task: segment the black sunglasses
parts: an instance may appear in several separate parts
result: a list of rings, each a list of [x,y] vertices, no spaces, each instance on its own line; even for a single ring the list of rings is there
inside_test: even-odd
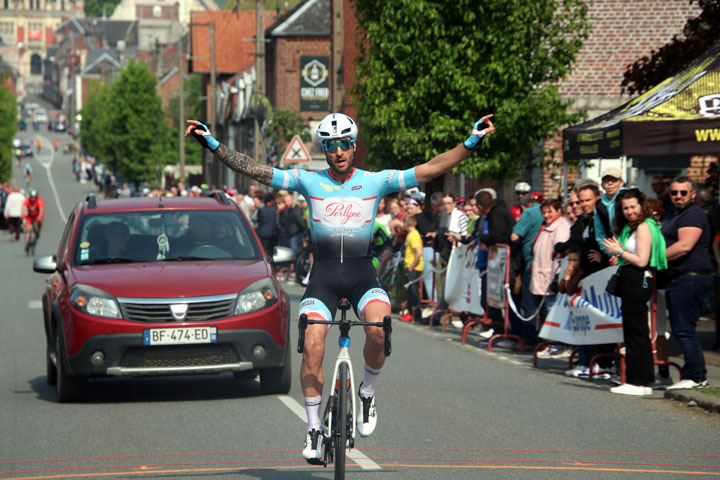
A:
[[[687,195],[688,195],[689,191],[685,190],[671,190],[671,196],[675,196],[679,195],[683,197]]]

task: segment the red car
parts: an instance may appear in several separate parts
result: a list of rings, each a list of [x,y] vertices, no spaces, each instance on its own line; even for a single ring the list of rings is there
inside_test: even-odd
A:
[[[239,379],[253,378],[259,373],[262,393],[288,393],[291,382],[291,360],[289,338],[289,301],[274,274],[273,268],[248,221],[236,204],[222,192],[206,198],[175,197],[118,199],[98,201],[93,194],[77,205],[69,217],[56,254],[37,258],[32,268],[37,272],[50,274],[48,286],[42,297],[47,346],[47,383],[57,386],[58,401],[65,402],[82,398],[88,378],[108,376],[132,376],[231,372]],[[273,259],[276,264],[294,261],[292,250],[277,247]]]

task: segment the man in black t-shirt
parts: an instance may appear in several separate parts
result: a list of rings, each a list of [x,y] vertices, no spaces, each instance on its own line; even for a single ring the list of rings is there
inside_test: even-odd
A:
[[[666,241],[666,254],[668,262],[668,269],[665,273],[666,291],[666,300],[672,332],[682,349],[685,362],[682,371],[683,380],[669,386],[667,390],[690,389],[707,386],[707,373],[702,347],[696,332],[696,324],[702,312],[710,303],[710,296],[713,290],[712,261],[709,251],[711,239],[709,222],[706,214],[695,202],[696,192],[689,177],[681,176],[673,180],[670,187],[670,194],[675,211],[674,215],[663,224],[662,231]]]

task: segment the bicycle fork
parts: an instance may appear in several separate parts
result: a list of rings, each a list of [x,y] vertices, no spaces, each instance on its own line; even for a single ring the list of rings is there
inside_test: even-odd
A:
[[[357,408],[356,403],[355,386],[351,360],[349,352],[350,341],[350,337],[340,337],[339,342],[340,350],[335,364],[332,378],[336,380],[331,397],[334,396],[336,400],[329,398],[327,402],[328,410],[327,414],[328,426],[328,432],[332,431],[331,427],[334,423],[334,414],[333,409],[329,407],[331,403],[337,406],[337,400],[339,393],[339,386],[342,381],[349,383],[348,395],[350,402],[351,421],[348,430],[348,448],[354,448],[356,417]],[[347,369],[347,379],[342,379],[338,378],[340,365],[345,362]],[[338,437],[340,432],[332,432]]]

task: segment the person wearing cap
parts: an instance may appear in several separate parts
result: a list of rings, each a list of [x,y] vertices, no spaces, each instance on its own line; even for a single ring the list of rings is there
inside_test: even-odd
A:
[[[311,320],[330,321],[334,318],[339,299],[348,298],[364,322],[380,322],[392,313],[390,299],[379,283],[370,253],[370,249],[378,203],[385,196],[418,186],[444,174],[456,167],[480,145],[485,136],[496,131],[488,114],[475,123],[467,140],[421,164],[405,170],[390,169],[375,173],[358,169],[355,165],[358,130],[356,121],[341,113],[331,113],[321,120],[316,129],[315,137],[323,149],[328,166],[326,170],[311,172],[300,169],[282,170],[259,164],[248,155],[230,149],[216,140],[206,126],[195,120],[187,120],[186,136],[191,135],[226,166],[256,181],[274,188],[299,192],[309,199],[311,232],[314,255],[314,262],[307,288],[299,307],[298,316],[305,315]],[[321,420],[323,380],[323,361],[328,327],[322,324],[309,324],[305,334],[305,344],[300,372],[300,379],[305,401],[308,424],[302,455],[309,463],[322,462],[324,437]],[[374,431],[377,423],[377,412],[375,387],[385,361],[384,345],[385,335],[382,328],[365,326],[364,373],[358,392],[361,408],[356,427],[359,436],[366,437]]]
[[[515,192],[518,203],[512,208],[511,212],[514,217],[516,221],[519,221],[523,211],[522,207],[520,205],[520,199],[531,191],[531,187],[528,183],[524,182],[518,182],[515,186]]]
[[[35,222],[37,225],[37,237],[39,239],[45,215],[45,207],[43,197],[39,196],[36,190],[31,189],[27,198],[25,198],[22,208],[22,217],[25,222],[25,242],[27,245],[30,229]]]
[[[612,229],[615,213],[615,199],[618,192],[625,189],[620,169],[615,167],[610,167],[603,170],[601,177],[601,185],[605,192],[601,198],[596,202],[595,209],[594,221],[596,240],[602,253],[609,258],[610,265],[617,265],[617,258],[609,253],[603,244],[603,239],[613,237]]]

